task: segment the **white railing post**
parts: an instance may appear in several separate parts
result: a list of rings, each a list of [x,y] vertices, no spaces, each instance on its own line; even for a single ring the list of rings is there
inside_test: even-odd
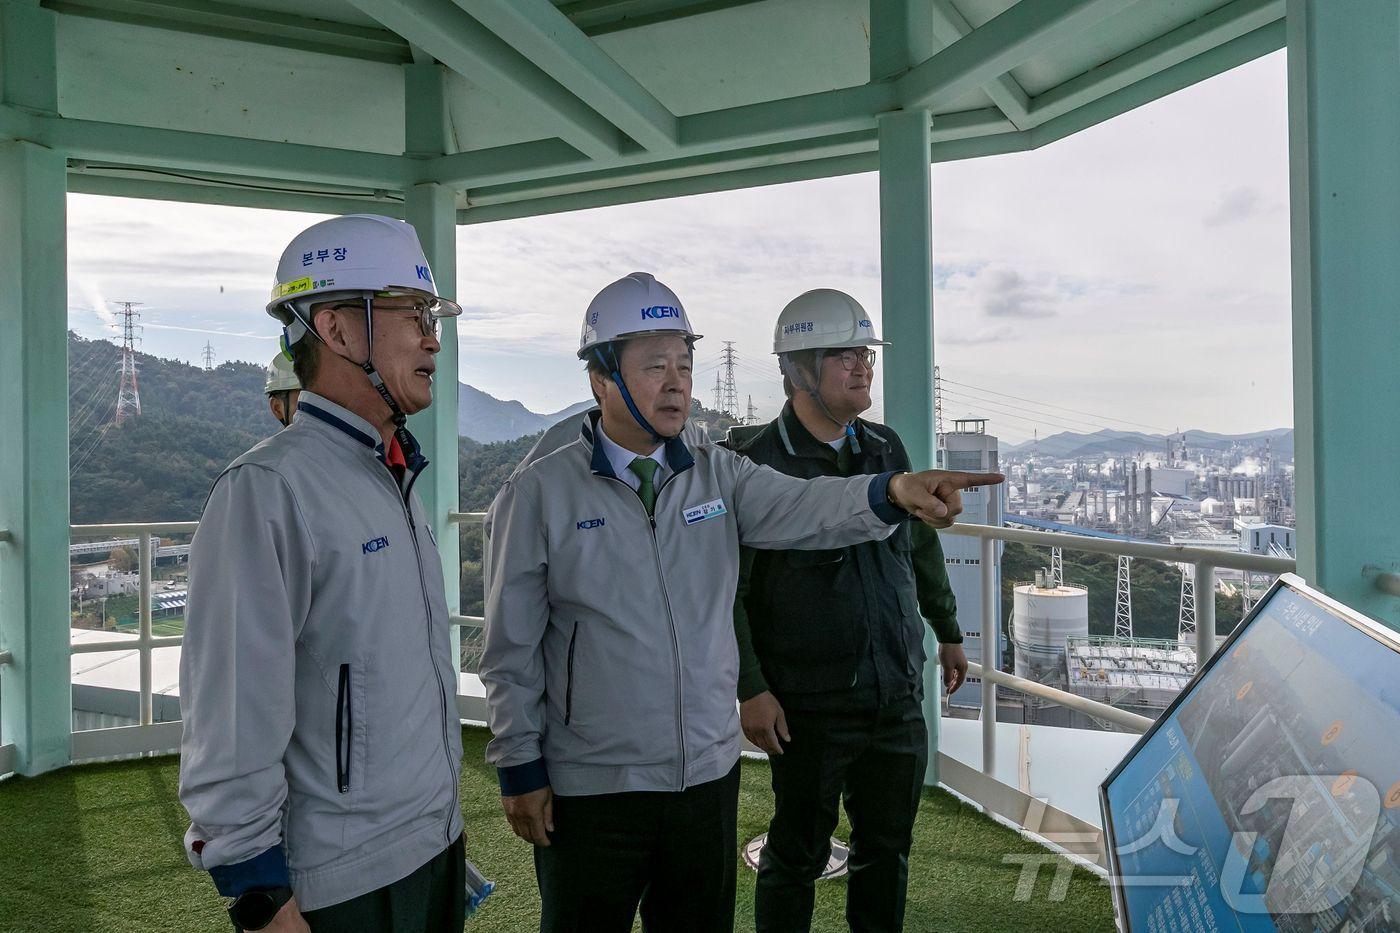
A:
[[[980,542],[980,576],[982,591],[981,639],[983,676],[981,686],[982,718],[982,772],[989,776],[994,776],[997,714],[996,685],[990,677],[985,676],[985,670],[999,670],[999,626],[995,608],[996,594],[994,569],[996,541],[990,537],[983,537]]]
[[[1215,567],[1203,561],[1198,561],[1195,565],[1196,641],[1197,671],[1201,671],[1215,650],[1216,628],[1216,582]]]
[[[139,705],[141,725],[149,725],[153,722],[152,669],[152,598],[151,594],[154,565],[152,534],[148,531],[142,531],[139,535],[139,603],[138,636],[140,671],[140,690]]]

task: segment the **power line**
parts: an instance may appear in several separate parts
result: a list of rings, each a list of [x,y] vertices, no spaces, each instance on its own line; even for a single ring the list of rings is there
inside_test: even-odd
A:
[[[969,389],[1047,408],[1057,409],[1098,419],[1117,422],[1147,428],[1167,434],[1173,434],[1178,432],[1157,426],[1065,407],[1013,395],[969,384],[958,382],[945,377],[942,381],[947,384],[956,385]]]

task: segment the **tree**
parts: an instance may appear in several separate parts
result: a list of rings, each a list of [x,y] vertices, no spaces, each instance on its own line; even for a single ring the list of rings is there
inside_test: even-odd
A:
[[[123,547],[116,547],[109,554],[109,565],[114,572],[124,573],[136,570],[137,566],[137,559],[135,555],[130,549]]]

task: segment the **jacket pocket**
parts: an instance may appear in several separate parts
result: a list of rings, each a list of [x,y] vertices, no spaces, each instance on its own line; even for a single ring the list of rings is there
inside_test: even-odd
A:
[[[571,721],[574,683],[574,671],[575,651],[579,626],[575,620],[567,652],[566,673],[565,708],[564,725],[569,725]]]
[[[353,709],[351,687],[351,665],[347,663],[340,664],[336,709],[335,742],[337,786],[339,793],[344,794],[349,793],[352,750],[353,724]]]

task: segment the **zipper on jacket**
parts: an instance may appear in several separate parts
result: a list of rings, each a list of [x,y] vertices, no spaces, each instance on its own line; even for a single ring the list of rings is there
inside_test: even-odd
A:
[[[574,679],[574,663],[575,649],[578,632],[578,622],[575,621],[569,644],[567,655],[566,706],[564,722],[567,727],[571,721],[573,687]]]
[[[682,670],[678,635],[673,611],[670,601],[656,532],[657,528],[654,513],[662,492],[681,473],[673,472],[657,490],[652,514],[647,514],[639,496],[626,482],[616,477],[600,477],[621,484],[633,493],[633,497],[646,515],[649,523],[657,572],[669,624],[675,662],[676,714],[678,743],[681,757],[678,790],[686,789],[685,775],[687,754],[685,744]]]
[[[445,686],[432,649],[432,616],[430,599],[426,582],[423,576],[421,550],[412,513],[410,494],[419,474],[414,473],[406,488],[399,494],[410,533],[425,611],[428,655],[438,685],[442,719],[442,736],[444,753],[452,780],[452,803],[449,807],[455,806],[457,785],[459,778],[451,750],[449,735],[448,704]],[[450,812],[443,832],[447,844],[451,844],[452,813]],[[396,492],[400,489],[395,481]]]
[[[351,739],[353,732],[353,718],[350,685],[350,664],[342,663],[339,669],[339,678],[337,695],[335,735],[337,782],[339,794],[347,794],[350,789]]]

